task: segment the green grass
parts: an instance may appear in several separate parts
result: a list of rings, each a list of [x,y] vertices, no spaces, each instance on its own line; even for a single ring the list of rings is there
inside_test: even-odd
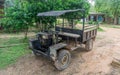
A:
[[[1,43],[0,41],[0,46],[3,45],[7,45],[16,44],[23,43],[23,39],[19,38],[8,38],[6,39],[0,39]]]
[[[100,27],[99,26],[98,31],[103,32],[105,31]]]
[[[5,68],[11,64],[14,64],[18,59],[26,54],[27,54],[31,51],[28,49],[28,45],[27,44],[25,45],[26,44],[22,44],[20,45],[11,47],[1,48],[0,49],[0,69],[1,69]],[[27,43],[22,40],[23,39],[17,38],[10,38],[8,39],[0,39],[1,43],[0,41],[0,46],[7,45],[16,44],[23,43]]]

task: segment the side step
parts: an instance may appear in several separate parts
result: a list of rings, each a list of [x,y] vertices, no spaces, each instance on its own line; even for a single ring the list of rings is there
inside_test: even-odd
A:
[[[34,51],[45,56],[49,56],[48,52],[43,52],[39,50],[33,49],[31,50],[35,50]]]

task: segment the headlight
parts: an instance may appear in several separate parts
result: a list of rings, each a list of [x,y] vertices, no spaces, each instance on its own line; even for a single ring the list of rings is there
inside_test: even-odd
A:
[[[48,39],[48,36],[44,35],[41,37],[44,39]]]

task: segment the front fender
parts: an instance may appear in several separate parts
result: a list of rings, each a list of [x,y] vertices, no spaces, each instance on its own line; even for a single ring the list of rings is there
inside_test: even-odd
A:
[[[61,49],[66,47],[68,45],[63,43],[59,43],[57,44],[56,44],[52,46],[50,46],[50,57],[51,57],[53,61],[55,61],[57,57],[57,51]]]

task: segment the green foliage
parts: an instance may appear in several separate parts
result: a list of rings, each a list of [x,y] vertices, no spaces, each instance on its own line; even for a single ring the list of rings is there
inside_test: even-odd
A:
[[[88,24],[93,24],[93,21],[89,21]]]
[[[32,26],[36,26],[38,28],[42,26],[38,26],[40,19],[43,25],[44,23],[44,29],[48,28],[52,28],[54,25],[53,23],[57,20],[56,19],[55,17],[51,18],[52,17],[46,17],[42,18],[38,17],[37,16],[38,13],[47,11],[56,10],[60,10],[77,9],[81,9],[81,8],[86,10],[86,14],[87,16],[90,7],[89,3],[85,0],[65,0],[67,1],[61,0],[6,0],[5,9],[5,18],[1,21],[3,25],[4,29],[10,32],[12,31],[13,32],[18,32],[23,31],[27,32],[30,27]],[[72,17],[76,17],[81,16],[81,13],[77,13],[73,14],[68,14],[67,17],[68,15],[67,19],[71,18]],[[34,23],[35,25],[32,24]]]
[[[0,9],[0,12],[3,12],[3,9]]]
[[[88,24],[91,25],[99,25],[99,22],[93,21],[89,21]]]
[[[98,31],[103,32],[105,31],[100,27],[99,26]]]
[[[96,11],[101,12],[107,13],[108,15],[112,17],[113,15],[113,17],[120,16],[120,0],[95,0],[95,7]]]
[[[87,1],[85,0],[74,0],[76,1],[70,0],[65,0],[67,1],[59,0],[28,0],[30,5],[31,5],[29,12],[34,13],[32,17],[34,18],[35,22],[38,22],[40,19],[43,25],[44,23],[44,29],[50,28],[54,26],[54,24],[53,23],[57,20],[55,18],[47,17],[42,18],[38,18],[36,15],[40,12],[42,12],[54,10],[62,10],[77,9],[81,9],[82,8],[86,10],[86,16],[88,14],[89,8],[90,7]],[[78,17],[78,15],[81,16],[81,14],[77,14],[76,16],[76,12],[75,14],[70,14],[66,15],[69,17],[65,17],[68,19],[72,17],[76,18],[75,17],[75,16]]]
[[[110,9],[110,12],[115,16],[120,16],[120,0],[109,0],[109,3],[110,7],[109,5]]]
[[[3,9],[0,9],[0,17],[3,17],[4,16],[3,11]]]
[[[95,5],[96,11],[100,12],[104,12],[105,13],[109,16],[114,18],[114,24],[118,24],[117,20],[120,15],[120,0],[95,0],[96,2],[95,1],[96,4]]]
[[[10,7],[6,7],[5,10],[5,19],[4,17],[2,21],[1,21],[3,25],[3,26],[5,29],[6,30],[10,30],[18,32],[24,30],[24,29],[28,29],[28,28],[31,24],[31,20],[28,13],[27,13],[26,9],[23,9],[27,7],[24,5],[22,5],[22,3],[18,1],[15,1],[15,2],[14,6]]]
[[[92,5],[90,5],[90,12],[95,12],[95,7]]]

